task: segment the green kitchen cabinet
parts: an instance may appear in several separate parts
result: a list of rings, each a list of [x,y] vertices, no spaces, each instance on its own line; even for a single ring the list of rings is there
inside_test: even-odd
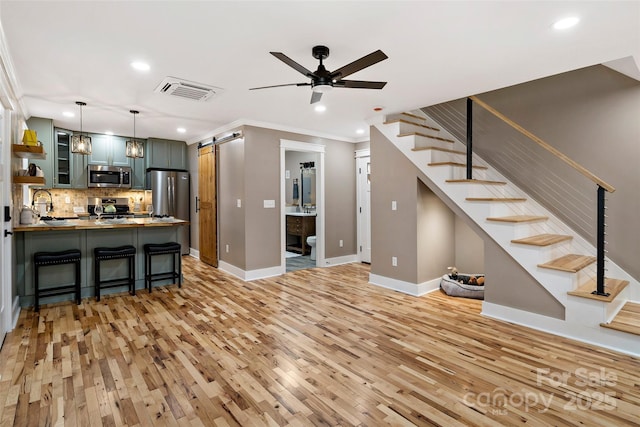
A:
[[[126,140],[127,138],[119,136],[100,134],[89,134],[92,139],[92,152],[87,159],[87,164],[92,165],[115,166],[123,166],[132,167],[132,159],[126,156]]]
[[[132,160],[133,176],[132,185],[132,189],[145,189],[145,180],[146,176],[145,159],[143,158],[136,158]],[[146,157],[146,151],[145,154]]]
[[[54,128],[54,152],[53,167],[54,171],[53,178],[53,188],[87,188],[87,179],[86,156],[81,154],[75,154],[71,152],[71,138],[74,132],[67,130],[58,128]]]
[[[53,121],[54,120],[36,117],[32,117],[26,121],[28,128],[36,131],[38,140],[42,145],[44,150],[47,155],[45,159],[29,159],[28,163],[32,163],[41,168],[44,174],[45,184],[43,187],[47,187],[51,188],[54,184],[54,157],[52,154],[54,151],[53,143],[54,139],[54,134]]]
[[[147,169],[148,168],[171,169],[188,170],[187,144],[183,141],[170,140],[154,138],[148,138],[145,155]]]

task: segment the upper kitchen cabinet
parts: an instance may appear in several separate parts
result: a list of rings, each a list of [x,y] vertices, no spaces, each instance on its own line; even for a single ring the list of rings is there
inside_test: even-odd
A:
[[[67,130],[56,128],[54,130],[55,141],[54,146],[54,159],[53,163],[54,171],[54,176],[53,187],[60,188],[87,188],[87,179],[86,156],[79,154],[75,154],[71,152],[71,138],[74,132]]]
[[[132,165],[131,158],[126,156],[126,138],[118,136],[99,134],[90,134],[92,141],[92,153],[88,157],[88,164],[94,165],[126,166],[131,167]]]
[[[147,141],[145,156],[146,168],[172,169],[187,170],[188,168],[187,146],[185,142],[181,141],[169,140],[153,138],[149,138]]]
[[[35,130],[37,134],[37,138],[41,143],[45,153],[52,153],[53,151],[54,129],[52,120],[38,117],[32,117],[26,121],[28,129]],[[28,163],[33,163],[41,168],[44,174],[45,183],[49,185],[54,182],[54,167],[53,158],[54,156],[49,155],[44,159],[30,159]]]

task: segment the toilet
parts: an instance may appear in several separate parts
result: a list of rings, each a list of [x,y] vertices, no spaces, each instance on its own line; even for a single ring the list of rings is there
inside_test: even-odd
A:
[[[309,236],[306,241],[307,243],[311,248],[310,259],[313,261],[317,260],[316,259],[316,236]]]

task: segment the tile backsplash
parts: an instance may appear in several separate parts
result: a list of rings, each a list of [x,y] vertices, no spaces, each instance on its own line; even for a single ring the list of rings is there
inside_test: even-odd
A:
[[[151,191],[147,190],[130,190],[91,188],[93,189],[69,189],[53,188],[47,190],[51,193],[55,210],[54,215],[70,215],[74,213],[74,207],[82,207],[86,213],[87,207],[87,198],[92,197],[104,198],[107,197],[114,197],[127,198],[129,202],[129,207],[132,212],[134,207],[134,202],[140,202],[141,209],[144,210],[146,205],[151,203]],[[34,193],[37,189],[31,189],[29,202],[30,204]],[[40,197],[44,194],[42,192],[36,197]],[[69,201],[67,204],[67,197]]]

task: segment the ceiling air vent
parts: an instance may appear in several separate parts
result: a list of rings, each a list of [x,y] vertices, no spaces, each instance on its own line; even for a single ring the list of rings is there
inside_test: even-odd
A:
[[[206,85],[172,77],[166,77],[156,88],[154,92],[197,101],[205,101],[213,97],[217,93],[223,92],[221,88]]]

